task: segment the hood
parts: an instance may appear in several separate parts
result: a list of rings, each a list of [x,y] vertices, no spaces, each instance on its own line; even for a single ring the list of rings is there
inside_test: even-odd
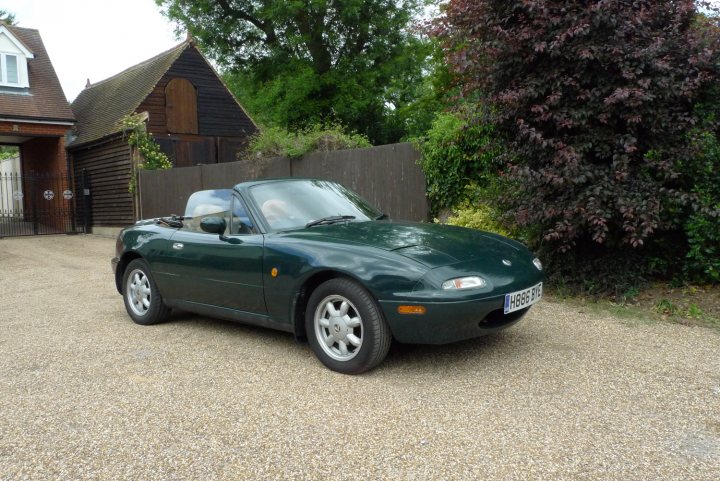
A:
[[[469,229],[444,225],[425,223],[370,221],[366,222],[352,222],[314,227],[289,233],[292,237],[311,237],[315,240],[334,240],[339,242],[361,244],[393,252],[415,260],[429,267],[438,267],[479,258],[496,257],[514,259],[520,256],[524,257],[528,255],[527,250],[522,244],[495,234]]]

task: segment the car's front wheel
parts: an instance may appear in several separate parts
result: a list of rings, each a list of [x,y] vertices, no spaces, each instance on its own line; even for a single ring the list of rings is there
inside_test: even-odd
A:
[[[311,347],[320,361],[332,370],[347,374],[358,374],[374,368],[386,357],[392,340],[392,336],[382,313],[377,304],[366,290],[355,282],[348,279],[332,279],[320,285],[310,297],[306,314],[306,333]]]
[[[142,325],[152,325],[163,321],[168,317],[170,310],[164,303],[150,272],[148,264],[143,259],[135,259],[129,263],[124,272],[122,285],[124,304],[129,315],[135,323]]]

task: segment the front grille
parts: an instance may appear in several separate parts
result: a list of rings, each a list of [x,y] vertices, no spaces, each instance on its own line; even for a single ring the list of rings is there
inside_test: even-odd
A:
[[[484,328],[490,328],[499,327],[516,321],[525,315],[530,307],[507,314],[503,313],[503,309],[499,309],[492,311],[479,323],[479,327]]]

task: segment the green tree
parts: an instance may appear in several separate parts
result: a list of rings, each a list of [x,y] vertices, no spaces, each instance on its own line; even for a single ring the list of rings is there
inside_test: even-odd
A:
[[[0,160],[2,160],[17,157],[19,156],[19,148],[16,146],[4,146],[0,145]]]
[[[401,106],[390,113],[394,122],[403,126],[405,133],[405,138],[413,139],[425,136],[431,129],[434,121],[450,104],[457,104],[457,89],[454,85],[454,80],[445,60],[443,51],[437,39],[431,37],[431,42],[428,46],[430,53],[424,66],[421,79],[415,82],[398,82],[391,85],[389,93],[392,96],[398,96],[400,101],[394,103]]]
[[[0,10],[0,22],[10,25],[14,25],[16,23],[16,19],[15,14],[12,13],[8,11],[1,9]]]
[[[164,15],[176,23],[178,30],[187,30],[196,38],[205,51],[223,70],[228,84],[251,114],[262,123],[293,129],[324,121],[338,122],[368,137],[374,143],[392,142],[402,138],[409,130],[405,108],[416,99],[427,72],[426,66],[434,47],[413,26],[424,0],[234,0],[156,0]]]

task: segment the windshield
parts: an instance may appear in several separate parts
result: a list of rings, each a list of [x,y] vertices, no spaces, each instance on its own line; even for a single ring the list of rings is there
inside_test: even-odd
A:
[[[282,230],[300,228],[322,219],[329,219],[329,221],[366,221],[371,220],[380,215],[379,211],[371,206],[357,194],[334,182],[318,180],[288,180],[255,185],[249,191],[251,196],[269,225],[273,230]]]

